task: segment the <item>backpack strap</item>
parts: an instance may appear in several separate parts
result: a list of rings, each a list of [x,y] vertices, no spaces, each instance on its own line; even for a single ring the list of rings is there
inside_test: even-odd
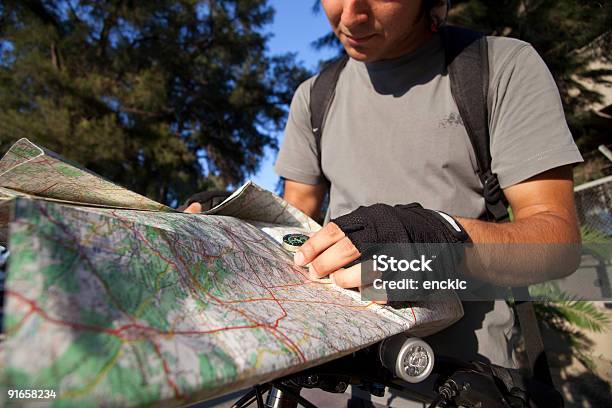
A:
[[[446,25],[440,32],[444,44],[446,63],[449,74],[452,94],[475,152],[478,168],[478,175],[483,185],[483,189],[488,219],[498,221],[508,218],[507,203],[496,175],[491,171],[490,137],[488,121],[488,109],[487,100],[489,81],[488,49],[486,35],[474,31]],[[533,304],[529,301],[515,301],[515,310],[525,343],[525,348],[531,372],[534,378],[543,383],[553,386],[550,370]],[[511,289],[515,299],[529,299],[528,287],[519,287]]]
[[[317,77],[311,89],[310,96],[311,127],[315,138],[319,166],[321,169],[321,140],[325,119],[330,108],[335,92],[337,82],[342,71],[349,59],[347,54],[333,61],[324,67]],[[321,173],[326,183],[329,184],[329,180]]]
[[[496,175],[491,170],[490,140],[487,99],[489,83],[488,49],[485,35],[471,30],[450,26],[444,26],[440,31],[445,51],[446,63],[449,75],[452,94],[469,137],[475,153],[478,169],[477,173],[483,185],[483,191],[488,219],[498,221],[508,218],[505,198]]]
[[[527,359],[532,377],[543,384],[554,386],[549,363],[546,353],[537,317],[532,301],[523,299],[530,299],[528,287],[516,287],[511,289],[515,300],[514,307],[524,342]]]

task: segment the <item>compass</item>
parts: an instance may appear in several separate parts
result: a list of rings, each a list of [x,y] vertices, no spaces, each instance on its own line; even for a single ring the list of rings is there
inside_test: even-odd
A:
[[[291,252],[297,252],[298,250],[309,238],[306,234],[295,233],[293,234],[288,234],[283,236],[283,248]]]

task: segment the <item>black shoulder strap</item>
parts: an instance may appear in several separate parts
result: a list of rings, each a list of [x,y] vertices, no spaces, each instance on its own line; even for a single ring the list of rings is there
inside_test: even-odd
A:
[[[525,299],[530,299],[529,293],[527,287],[514,287],[512,291],[515,301],[514,308],[520,327],[525,347],[525,352],[531,373],[533,378],[540,382],[554,387],[551,372],[535,310],[533,306],[533,302]]]
[[[445,51],[446,63],[450,79],[452,95],[457,105],[461,117],[474,149],[478,167],[478,174],[482,183],[488,218],[497,221],[508,218],[505,198],[496,175],[491,171],[490,136],[489,131],[487,98],[489,82],[488,48],[485,34],[453,26],[445,26],[441,31]],[[531,301],[522,301],[529,298],[527,287],[513,288],[513,293],[516,299],[515,309],[524,339],[527,357],[533,377],[543,383],[553,385],[548,363],[535,312]]]
[[[325,118],[330,107],[334,96],[337,82],[341,72],[349,59],[348,55],[344,55],[325,66],[316,79],[311,89],[310,98],[311,126],[315,139],[319,163],[321,166],[321,139]]]
[[[461,117],[474,149],[478,168],[478,174],[483,185],[483,195],[485,200],[488,219],[499,221],[508,217],[505,200],[496,175],[491,170],[490,138],[488,122],[488,112],[487,99],[489,80],[489,74],[488,53],[486,36],[475,31],[451,26],[444,26],[441,31],[441,35],[445,50],[446,62],[451,84],[451,91]]]

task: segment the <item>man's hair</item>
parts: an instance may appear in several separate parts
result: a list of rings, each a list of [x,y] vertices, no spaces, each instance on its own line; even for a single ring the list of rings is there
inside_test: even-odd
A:
[[[438,0],[423,0],[423,11],[428,13],[434,7],[435,7],[438,2]]]
[[[429,19],[431,10],[435,7],[438,2],[438,0],[422,0],[421,3],[419,12],[415,21],[416,22],[421,21],[424,17]]]
[[[427,18],[431,21],[432,25],[439,27],[445,23],[447,17],[448,11],[451,5],[451,0],[423,0],[421,9]]]

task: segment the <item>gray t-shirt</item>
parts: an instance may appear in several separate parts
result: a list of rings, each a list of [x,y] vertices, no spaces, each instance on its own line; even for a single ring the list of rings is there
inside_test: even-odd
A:
[[[440,39],[437,35],[419,49],[398,59],[367,63],[350,59],[339,78],[334,99],[325,122],[321,145],[321,167],[318,160],[315,141],[310,124],[309,97],[314,78],[304,81],[294,95],[282,145],[275,167],[276,172],[283,178],[314,185],[322,180],[322,171],[331,183],[329,207],[326,221],[351,212],[361,205],[421,203],[425,208],[440,210],[456,216],[478,218],[484,213],[484,201],[473,150],[450,90],[450,82],[444,66],[444,55]],[[550,169],[582,160],[566,123],[558,91],[550,72],[535,50],[527,43],[509,38],[489,37],[490,85],[488,98],[492,171],[497,174],[503,189]],[[429,339],[440,352],[462,358],[486,360],[496,364],[512,366],[512,354],[508,342],[513,324],[513,315],[503,301],[464,303],[466,317],[452,327]]]

